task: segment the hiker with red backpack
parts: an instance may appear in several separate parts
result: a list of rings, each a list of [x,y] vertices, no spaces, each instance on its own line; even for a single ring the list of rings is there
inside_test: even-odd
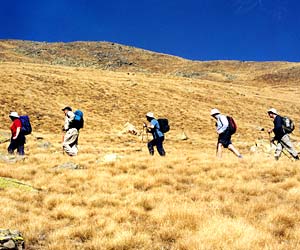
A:
[[[286,149],[295,160],[299,160],[299,157],[297,152],[294,148],[289,136],[289,132],[290,134],[294,129],[294,125],[292,121],[287,117],[283,117],[279,115],[276,109],[272,108],[267,111],[269,117],[273,120],[274,128],[268,130],[269,136],[273,132],[275,136],[274,137],[270,142],[277,146],[274,154],[275,160],[278,160],[281,155],[283,151],[283,149]],[[275,144],[275,141],[277,141],[277,144]]]
[[[78,154],[78,150],[77,145],[78,147],[78,142],[79,130],[84,127],[83,126],[83,113],[79,110],[75,111],[73,114],[72,109],[72,108],[67,106],[61,110],[64,112],[65,116],[65,122],[62,130],[66,132],[63,138],[63,150],[70,156],[75,156]]]
[[[147,145],[150,155],[154,155],[154,146],[156,146],[157,150],[160,155],[161,156],[165,156],[165,151],[163,147],[164,136],[164,132],[167,132],[169,128],[168,129],[168,124],[166,124],[165,128],[162,127],[157,119],[155,119],[154,115],[151,111],[146,114],[146,118],[149,123],[148,126],[145,122],[144,125],[145,129],[146,127],[146,132],[152,134],[153,138]],[[162,120],[167,121],[166,119],[162,119]]]
[[[218,135],[217,150],[217,155],[220,159],[222,155],[222,147],[227,148],[233,152],[238,158],[242,158],[242,156],[239,152],[233,145],[231,141],[231,136],[235,133],[236,129],[236,125],[232,117],[229,117],[222,114],[220,112],[218,109],[215,108],[211,110],[211,116],[217,121],[216,124],[216,130]]]
[[[22,125],[20,118],[17,112],[11,112],[9,116],[12,122],[10,129],[12,134],[8,148],[8,152],[9,154],[13,154],[16,149],[18,154],[23,156],[25,154],[24,151],[24,145],[26,141],[26,139],[24,133],[21,131]]]

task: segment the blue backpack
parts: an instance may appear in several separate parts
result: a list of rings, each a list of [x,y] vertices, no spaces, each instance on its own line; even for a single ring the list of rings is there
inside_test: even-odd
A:
[[[75,128],[79,130],[79,129],[83,128],[84,124],[83,113],[81,110],[77,110],[74,112],[75,116],[71,124],[71,127]]]
[[[23,133],[25,135],[31,134],[32,130],[32,129],[29,118],[26,114],[25,116],[20,116],[19,118],[21,122],[22,126],[21,129],[21,133]]]

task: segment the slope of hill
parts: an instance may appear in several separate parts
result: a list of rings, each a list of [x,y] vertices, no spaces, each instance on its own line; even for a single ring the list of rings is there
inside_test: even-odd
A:
[[[181,249],[299,249],[300,220],[299,208],[300,178],[299,163],[292,162],[285,156],[278,162],[274,162],[269,149],[251,153],[249,148],[262,141],[268,146],[268,134],[262,128],[272,127],[272,122],[265,113],[268,108],[275,107],[283,114],[288,115],[298,124],[300,119],[299,64],[284,62],[267,62],[263,63],[230,61],[198,62],[112,43],[81,42],[52,44],[10,40],[1,40],[0,45],[0,57],[1,131],[8,131],[10,123],[8,115],[11,110],[30,115],[34,133],[27,137],[26,151],[28,156],[24,161],[10,162],[5,161],[6,143],[0,144],[0,176],[17,179],[42,191],[28,191],[0,187],[0,199],[5,206],[0,215],[1,228],[17,228],[24,232],[28,249]],[[170,119],[171,130],[166,136],[167,158],[149,157],[146,147],[147,136],[140,137],[121,133],[124,123],[129,122],[141,130],[147,111],[153,111],[157,117],[166,117]],[[208,114],[213,106],[225,113],[233,115],[238,124],[238,131],[232,140],[244,155],[244,160],[239,161],[226,151],[222,160],[215,159],[215,141],[214,122]],[[61,108],[66,105],[84,110],[86,124],[80,135],[78,157],[71,158],[61,153],[61,128],[64,118]],[[57,166],[71,161],[81,167],[76,170],[66,170]],[[294,143],[300,141],[298,127],[292,136]],[[183,141],[179,139],[184,130],[190,139]],[[109,155],[115,156],[115,161],[106,161]]]
[[[192,78],[231,82],[235,80],[266,80],[280,82],[284,82],[287,77],[292,80],[299,81],[299,65],[295,63],[277,62],[266,62],[262,63],[231,61],[217,61],[207,62],[191,61],[176,57],[118,44],[106,42],[83,42],[61,43],[46,43],[25,41],[7,40],[0,41],[1,55],[1,61],[9,61],[41,63],[56,65],[82,67],[88,67],[121,71],[152,73],[161,73]],[[279,75],[281,75],[286,71],[285,75],[280,79]]]

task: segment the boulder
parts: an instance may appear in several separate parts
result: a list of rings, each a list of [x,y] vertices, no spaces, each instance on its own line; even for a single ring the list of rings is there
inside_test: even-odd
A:
[[[22,235],[19,231],[15,230],[4,229],[0,229],[0,249],[3,250],[24,250],[25,248],[25,243],[24,239]]]

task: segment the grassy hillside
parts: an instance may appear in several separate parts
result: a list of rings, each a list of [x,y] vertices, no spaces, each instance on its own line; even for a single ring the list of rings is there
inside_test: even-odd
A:
[[[0,200],[5,204],[0,215],[1,227],[17,229],[24,233],[28,249],[235,249],[299,249],[300,223],[299,219],[300,183],[299,163],[291,161],[284,155],[278,163],[274,161],[268,147],[268,134],[260,129],[272,127],[272,121],[266,116],[266,110],[271,107],[277,108],[279,112],[292,118],[297,126],[292,138],[295,143],[300,141],[298,124],[300,119],[299,109],[300,105],[299,96],[300,64],[284,62],[267,62],[263,63],[230,61],[198,62],[152,52],[117,44],[84,42],[52,44],[9,40],[0,42],[0,73],[1,115],[0,131],[9,131],[9,112],[13,110],[30,116],[34,131],[27,139],[26,149],[27,157],[22,161],[6,161],[7,142],[0,144],[0,177],[12,178],[31,186],[33,190],[4,185],[0,187]],[[153,111],[156,116],[169,118],[171,130],[166,136],[165,146],[167,154],[166,158],[149,157],[146,146],[147,135],[142,137],[121,133],[126,122],[132,123],[140,131],[147,111]],[[240,162],[225,150],[222,161],[215,158],[216,135],[213,121],[208,114],[213,106],[233,116],[238,124],[238,131],[232,140],[245,157]],[[62,154],[61,143],[63,116],[61,109],[66,105],[81,109],[85,116],[85,127],[81,132],[79,142],[79,155],[74,159]],[[76,163],[79,169],[74,170],[57,167],[68,162]],[[250,152],[250,148],[259,142],[264,144],[257,153]],[[188,140],[180,140],[183,131],[189,136]],[[107,161],[110,155],[117,161]]]

